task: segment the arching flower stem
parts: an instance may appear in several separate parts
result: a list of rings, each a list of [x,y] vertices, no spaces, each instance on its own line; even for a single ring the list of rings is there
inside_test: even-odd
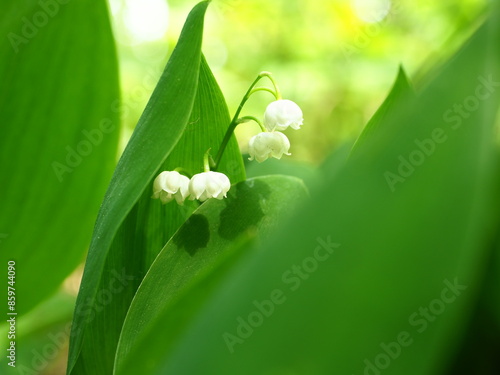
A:
[[[213,161],[212,168],[213,170],[217,170],[226,147],[237,125],[238,125],[242,122],[239,122],[240,118],[240,114],[244,106],[252,94],[259,91],[267,91],[272,93],[278,101],[282,97],[276,82],[272,76],[271,72],[262,71],[253,82],[245,94],[237,109],[233,118],[228,128],[222,141],[218,151]],[[274,91],[270,89],[261,87],[255,88],[258,82],[266,76],[272,83],[274,87]]]

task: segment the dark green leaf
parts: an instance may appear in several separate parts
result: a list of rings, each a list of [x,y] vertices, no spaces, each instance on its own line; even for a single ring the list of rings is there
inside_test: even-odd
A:
[[[150,373],[162,360],[165,354],[175,349],[175,342],[185,331],[190,324],[190,320],[209,294],[210,289],[205,281],[208,274],[215,273],[212,277],[219,278],[222,272],[219,265],[236,254],[242,254],[233,245],[241,237],[258,230],[259,241],[267,237],[280,221],[290,215],[295,203],[306,197],[306,190],[302,181],[294,177],[276,176],[266,176],[247,180],[232,187],[227,198],[221,201],[210,200],[199,208],[180,229],[155,260],[137,293],[131,306],[124,325],[116,358],[117,374],[142,373]],[[148,342],[162,338],[162,344],[153,346]],[[147,361],[142,360],[146,355]]]
[[[115,162],[119,127],[118,110],[119,95],[116,57],[105,2],[82,0],[63,3],[53,2],[49,10],[42,7],[42,2],[32,0],[20,2],[3,2],[0,29],[3,41],[0,45],[0,114],[2,119],[0,143],[0,207],[0,263],[6,267],[9,259],[17,262],[17,309],[24,314],[55,291],[64,279],[82,260],[90,242],[92,228]]]

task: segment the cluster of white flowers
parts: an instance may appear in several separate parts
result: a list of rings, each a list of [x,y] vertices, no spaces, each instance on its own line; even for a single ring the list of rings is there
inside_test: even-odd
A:
[[[261,163],[270,157],[279,159],[284,155],[290,155],[289,151],[290,143],[288,139],[281,131],[285,130],[289,127],[296,130],[300,129],[303,122],[303,115],[299,106],[292,101],[280,99],[273,102],[268,105],[264,114],[264,126],[267,131],[258,134],[250,139],[249,144],[249,160],[256,160]]]
[[[217,168],[229,137],[237,125],[251,119],[259,123],[263,131],[251,138],[249,142],[249,160],[256,160],[261,163],[270,157],[279,159],[284,155],[289,155],[290,142],[282,132],[290,127],[298,131],[303,123],[303,114],[299,106],[292,101],[282,99],[275,81],[268,72],[262,72],[258,78],[266,76],[270,78],[275,88],[274,94],[277,100],[269,104],[265,110],[263,123],[254,117],[249,116],[238,118],[239,112],[244,103],[253,92],[249,89],[249,94],[245,95],[241,105],[227,131],[215,161],[211,157],[208,150],[205,154],[204,161],[204,172],[196,174],[190,179],[176,171],[163,171],[154,179],[152,199],[158,199],[164,204],[175,200],[178,204],[182,205],[186,199],[204,201],[211,198],[222,199],[226,197],[231,185],[229,179],[225,174],[210,170]],[[262,90],[268,90],[264,88],[258,88],[253,91]]]
[[[182,205],[184,200],[188,198],[192,200],[196,199],[204,201],[210,198],[222,199],[225,198],[230,188],[230,180],[225,174],[211,171],[199,173],[195,175],[190,179],[176,171],[163,171],[154,179],[152,199],[160,199],[163,205],[175,199],[177,203]]]

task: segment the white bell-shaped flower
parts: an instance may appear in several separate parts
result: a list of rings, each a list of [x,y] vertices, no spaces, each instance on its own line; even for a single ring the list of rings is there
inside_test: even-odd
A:
[[[165,204],[175,199],[177,203],[182,205],[184,201],[189,195],[189,178],[175,171],[163,171],[155,178],[153,185],[153,192],[152,199],[160,199],[163,204]]]
[[[288,100],[278,100],[271,103],[267,107],[264,116],[264,126],[270,131],[282,131],[290,127],[298,131],[303,123],[303,115],[302,111],[298,105],[292,101]]]
[[[210,198],[215,198],[220,200],[225,198],[230,188],[230,180],[224,173],[209,171],[194,175],[190,181],[189,186],[189,191],[191,195],[190,199],[197,199],[201,201],[204,201]]]
[[[280,159],[283,154],[290,155],[288,151],[290,147],[290,143],[287,137],[283,133],[277,132],[262,132],[252,137],[249,142],[249,149],[248,151],[250,156],[249,160],[256,160],[261,163],[270,157]]]

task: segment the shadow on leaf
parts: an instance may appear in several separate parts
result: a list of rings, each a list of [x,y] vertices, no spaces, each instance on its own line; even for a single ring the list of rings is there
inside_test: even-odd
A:
[[[173,239],[174,243],[181,249],[186,250],[192,257],[200,248],[204,248],[207,246],[210,236],[209,224],[207,218],[200,214],[193,214],[179,230],[178,234]]]
[[[256,226],[266,214],[262,209],[262,204],[269,196],[271,190],[266,183],[256,180],[251,180],[235,185],[230,193],[229,198],[225,201],[226,207],[221,211],[220,218],[220,223],[218,233],[220,237],[231,240],[236,238],[244,232]]]

